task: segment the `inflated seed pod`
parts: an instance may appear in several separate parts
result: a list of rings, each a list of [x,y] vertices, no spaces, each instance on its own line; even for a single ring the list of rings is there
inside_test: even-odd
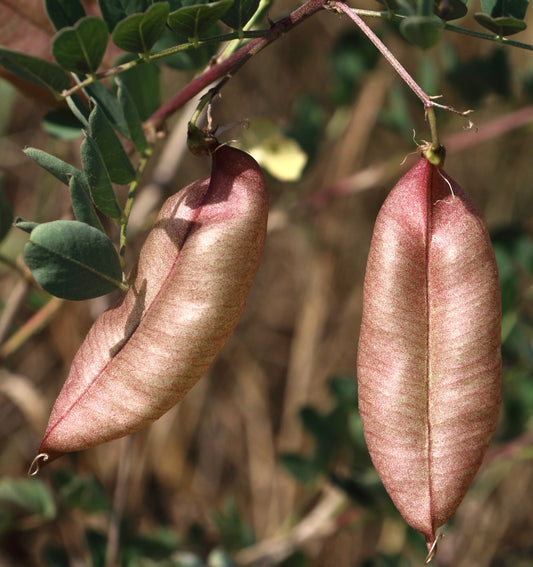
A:
[[[358,396],[365,437],[372,460],[386,489],[405,520],[424,535],[431,556],[435,547],[437,529],[449,520],[462,500],[481,463],[497,424],[500,406],[501,370],[500,337],[501,313],[497,267],[486,227],[468,196],[446,173],[423,158],[396,185],[381,208],[375,224],[364,281],[363,314],[358,352]]]
[[[260,168],[250,155],[228,146],[221,146],[213,153],[211,177],[191,184],[165,202],[142,248],[134,281],[121,302],[104,313],[96,320],[76,355],[66,382],[56,401],[32,472],[36,472],[41,464],[67,452],[82,450],[129,434],[153,422],[183,398],[205,372],[239,321],[264,248],[268,210],[268,191]]]

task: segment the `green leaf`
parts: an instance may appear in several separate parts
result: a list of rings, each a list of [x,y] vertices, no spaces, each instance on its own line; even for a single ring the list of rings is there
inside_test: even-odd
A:
[[[30,233],[40,224],[35,222],[29,221],[27,221],[19,217],[18,216],[15,220],[14,225],[21,230],[25,232]]]
[[[126,86],[118,77],[116,81],[119,86],[117,96],[124,113],[130,137],[136,149],[139,153],[143,153],[148,148],[148,144],[144,132],[138,110],[133,99]]]
[[[169,14],[169,6],[167,2],[158,2],[151,5],[144,14],[134,14],[119,22],[114,29],[112,39],[115,44],[122,49],[129,52],[147,54],[159,38],[165,27],[167,18]]]
[[[135,179],[136,173],[127,155],[110,122],[103,111],[96,103],[90,115],[89,120],[90,135],[95,141],[98,146],[110,178],[112,182],[123,185],[129,183]]]
[[[10,204],[3,193],[4,178],[3,175],[0,175],[0,241],[2,241],[5,237],[11,228],[13,224],[13,212]]]
[[[37,58],[18,52],[10,50],[4,47],[0,47],[0,65],[1,65],[20,79],[50,90],[57,95],[64,90],[69,88],[71,84],[68,75],[58,66],[42,59]]]
[[[168,24],[171,29],[177,33],[185,36],[188,38],[199,38],[201,33],[208,29],[222,17],[229,9],[233,3],[233,0],[218,0],[220,1],[204,4],[199,4],[183,7],[171,13],[168,18]]]
[[[257,10],[261,0],[234,0],[233,4],[221,19],[226,24],[230,27],[237,30],[242,30],[245,24],[250,20]]]
[[[14,524],[17,517],[32,516],[38,517],[45,520],[50,520],[55,518],[57,511],[53,496],[45,483],[37,479],[15,479],[5,478],[0,481],[0,507],[3,516],[6,515],[3,519],[5,525],[7,519],[11,519]],[[7,524],[6,528],[12,527]]]
[[[136,66],[120,74],[120,78],[123,84],[128,90],[137,108],[141,122],[146,120],[160,107],[161,92],[160,67],[154,63],[146,63]],[[131,59],[132,55],[128,55],[119,59],[118,63],[126,62]]]
[[[118,255],[110,239],[98,229],[78,221],[58,220],[38,225],[32,232],[29,241],[24,247],[24,260],[40,286],[51,294],[64,299],[81,300],[97,297],[115,290],[123,278]]]
[[[55,29],[59,30],[66,27],[75,25],[77,21],[86,16],[85,9],[79,0],[45,0],[45,6],[47,14]]]
[[[107,117],[122,136],[130,140],[130,135],[123,111],[121,106],[114,94],[100,82],[90,84],[84,89],[88,97],[96,100],[101,109],[104,111]]]
[[[78,120],[82,127],[87,129],[89,126],[88,122],[89,112],[88,110],[81,100],[77,94],[66,97],[66,101],[69,108],[74,117]]]
[[[149,0],[98,0],[101,13],[108,26],[109,31],[112,32],[117,24],[126,17],[132,14],[145,12],[149,4]]]
[[[314,461],[314,460],[303,457],[297,454],[288,453],[280,455],[280,460],[281,464],[292,477],[302,483],[307,483],[315,481],[322,471],[320,469]]]
[[[44,131],[51,136],[64,140],[73,140],[81,137],[83,125],[73,116],[71,111],[63,107],[59,107],[47,113],[44,117],[42,123]]]
[[[426,16],[412,15],[402,20],[399,27],[400,31],[404,38],[412,44],[417,46],[423,49],[427,49],[437,44],[440,40],[444,26],[442,20],[436,16]]]
[[[523,20],[512,17],[492,17],[482,12],[474,13],[475,20],[481,25],[494,33],[500,37],[503,37],[515,34],[525,30],[527,28],[527,24]]]
[[[95,210],[87,185],[78,177],[71,177],[69,185],[71,202],[74,215],[77,220],[87,224],[103,232],[103,228],[99,218]]]
[[[81,19],[73,26],[61,29],[54,38],[52,44],[52,53],[58,63],[64,68],[75,73],[92,74],[98,69],[107,47],[108,33],[107,27],[104,21],[95,17],[89,16]]]
[[[108,512],[110,508],[110,504],[101,485],[100,485],[95,477],[77,473],[64,469],[59,469],[54,476],[54,485],[63,504],[72,509],[80,509],[85,512],[93,514],[97,513]]]
[[[96,142],[88,133],[81,146],[81,159],[89,186],[92,199],[97,208],[103,213],[115,219],[120,218],[122,212],[120,207],[117,202],[109,175],[105,166],[104,160]]]
[[[63,183],[68,186],[72,176],[84,175],[79,169],[64,161],[42,150],[30,147],[24,148],[24,153],[31,159],[41,167],[50,173]]]
[[[529,0],[481,0],[481,8],[483,12],[489,15],[493,18],[510,17],[522,20],[524,19],[529,4]]]

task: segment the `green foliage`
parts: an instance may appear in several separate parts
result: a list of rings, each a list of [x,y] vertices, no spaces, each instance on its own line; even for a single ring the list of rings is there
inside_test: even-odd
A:
[[[84,172],[88,181],[91,197],[97,208],[103,213],[111,217],[116,219],[120,218],[122,211],[117,201],[113,188],[109,174],[105,165],[104,159],[96,141],[91,136],[87,134],[81,146],[81,158]]]
[[[191,5],[183,7],[171,13],[168,18],[168,25],[176,33],[192,39],[197,39],[222,17],[229,9],[233,5],[233,0],[219,0],[215,2]]]
[[[234,0],[233,4],[225,14],[221,18],[223,22],[232,28],[240,31],[252,17],[258,9],[261,0]]]
[[[82,133],[81,131],[82,125],[69,109],[61,107],[49,111],[43,118],[42,125],[45,132],[52,137],[67,140],[71,140],[79,138]]]
[[[101,231],[104,231],[102,225],[94,207],[86,181],[74,175],[70,180],[69,185],[72,207],[75,218],[79,221],[87,224]]]
[[[366,73],[375,67],[379,59],[379,52],[360,34],[350,31],[339,36],[329,56],[329,63],[332,75],[331,81],[332,97],[333,103],[337,105],[347,105],[352,103],[355,94]]]
[[[442,20],[436,16],[430,16],[414,15],[406,17],[400,24],[400,30],[404,38],[412,44],[422,48],[427,49],[435,45],[440,41],[444,25]]]
[[[125,118],[130,139],[131,139],[137,151],[142,154],[148,147],[148,143],[145,136],[140,115],[134,100],[125,84],[119,79],[117,79],[118,89],[118,93],[117,94],[120,105],[124,112]]]
[[[501,37],[515,34],[526,29],[527,26],[524,20],[529,3],[528,0],[481,0],[481,5],[483,12],[474,13],[475,20],[481,25]]]
[[[145,64],[135,66],[128,70],[120,74],[120,81],[126,87],[137,110],[141,121],[147,120],[160,106],[161,96],[161,92],[160,67],[154,63],[143,63]],[[120,59],[119,64],[130,60],[130,55]]]
[[[30,239],[24,249],[24,260],[41,287],[53,295],[69,300],[82,300],[100,296],[115,290],[122,280],[122,271],[118,255],[110,239],[98,229],[78,221],[58,220],[40,224],[31,231]]]
[[[107,117],[120,134],[127,139],[130,139],[130,135],[128,127],[121,104],[113,93],[100,82],[96,82],[87,86],[85,89],[86,94],[91,98],[95,100],[101,109],[103,110]]]
[[[498,265],[502,303],[502,353],[504,364],[503,412],[497,436],[502,440],[508,441],[522,434],[533,427],[532,417],[533,413],[533,351],[531,343],[531,335],[533,331],[533,314],[527,300],[527,290],[533,284],[533,240],[526,230],[519,227],[504,227],[493,235],[493,244]]]
[[[463,98],[470,105],[478,105],[481,99],[492,92],[508,99],[511,93],[511,75],[507,53],[501,48],[495,48],[484,56],[475,56],[463,62],[455,61],[448,72],[447,77]]]
[[[135,179],[135,170],[130,161],[106,114],[100,108],[96,103],[89,117],[89,127],[91,136],[100,150],[101,155],[111,181],[118,184],[127,184]]]
[[[148,54],[160,36],[165,26],[169,11],[169,6],[167,2],[158,2],[151,5],[145,13],[141,14],[134,14],[119,22],[115,27],[112,34],[112,38],[115,45],[128,52]]]
[[[55,503],[52,496],[45,483],[37,479],[20,479],[4,478],[0,480],[0,535],[15,528],[17,525],[19,518],[26,518],[31,517],[45,521],[55,518],[57,512]]]
[[[67,74],[58,66],[47,61],[8,49],[4,47],[0,47],[0,64],[6,69],[19,78],[23,80],[44,88],[48,89],[57,95],[70,87],[70,80]]]
[[[182,71],[191,71],[200,69],[206,66],[216,52],[217,48],[216,43],[213,43],[179,52],[164,58],[163,63],[171,68]],[[169,29],[165,30],[155,47],[156,52],[177,45],[188,43],[189,40],[187,36],[178,34]],[[217,35],[221,32],[218,23],[206,31],[205,35],[208,37]]]
[[[98,4],[103,17],[108,26],[109,32],[112,32],[117,24],[128,16],[130,15],[144,12],[151,2],[148,0],[98,0]]]
[[[108,30],[102,19],[87,16],[81,19],[75,25],[61,29],[53,39],[52,48],[52,53],[57,62],[65,69],[76,73],[89,74],[95,73],[101,62],[106,50],[108,38]]]
[[[70,509],[79,509],[91,514],[108,513],[111,509],[109,501],[102,487],[95,477],[90,475],[76,473],[73,471],[65,469],[60,469],[54,472],[53,483],[54,488],[57,492],[62,505]]]
[[[59,30],[65,27],[73,26],[82,18],[86,16],[85,9],[79,0],[45,0],[45,6],[47,14],[55,29]]]
[[[76,167],[42,150],[36,148],[28,147],[24,149],[24,153],[31,159],[41,167],[50,173],[60,181],[68,186],[70,182],[71,177],[83,176],[83,173]]]

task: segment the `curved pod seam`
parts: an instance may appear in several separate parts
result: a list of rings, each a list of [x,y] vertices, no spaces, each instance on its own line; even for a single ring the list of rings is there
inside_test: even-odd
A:
[[[425,535],[428,550],[434,547],[437,529],[448,521],[459,505],[480,465],[498,421],[500,402],[501,372],[500,336],[501,312],[497,267],[486,227],[466,194],[445,172],[422,159],[396,185],[381,208],[374,229],[364,282],[363,313],[358,351],[358,396],[365,437],[372,460],[393,502],[409,524]]]

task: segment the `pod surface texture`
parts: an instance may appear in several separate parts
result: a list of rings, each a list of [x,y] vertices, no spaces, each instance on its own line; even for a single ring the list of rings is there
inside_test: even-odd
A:
[[[40,449],[51,460],[63,453],[85,449],[129,434],[156,420],[179,401],[205,372],[239,321],[264,248],[268,210],[268,191],[260,167],[248,154],[228,146],[222,146],[214,152],[211,177],[193,183],[169,198],[164,204],[141,250],[134,280],[121,302],[102,314],[95,322],[74,358],[68,378],[54,405]]]
[[[466,194],[446,173],[423,158],[398,182],[385,201],[376,220],[364,281],[363,314],[358,351],[358,397],[365,438],[374,465],[393,502],[407,522],[425,536],[428,549],[434,544],[437,529],[448,521],[461,502],[481,463],[497,424],[501,398],[501,309],[497,267],[486,227]]]

